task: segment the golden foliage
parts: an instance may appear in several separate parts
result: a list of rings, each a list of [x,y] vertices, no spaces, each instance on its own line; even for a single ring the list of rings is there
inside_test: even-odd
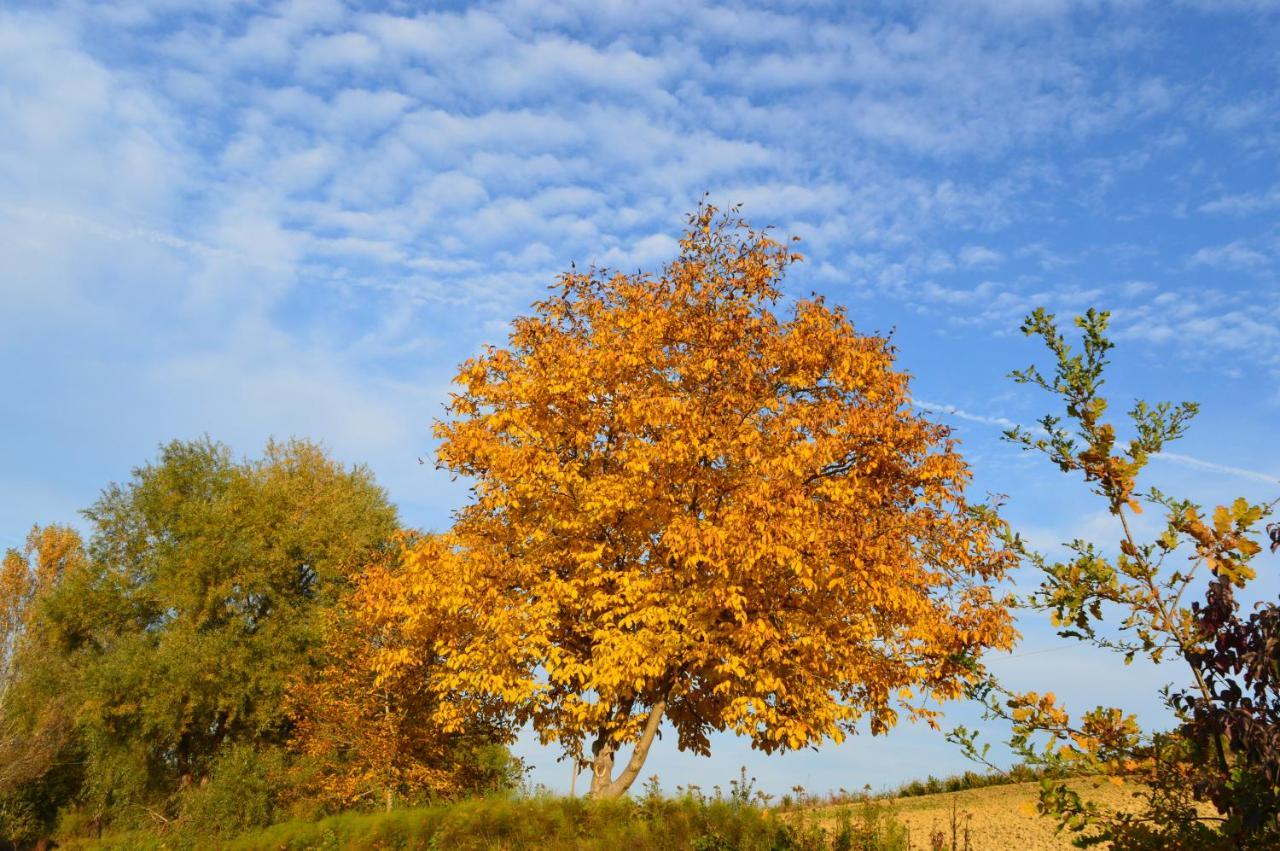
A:
[[[508,348],[491,347],[459,368],[448,421],[437,424],[440,465],[473,481],[473,500],[458,515],[447,546],[430,538],[407,556],[397,609],[407,628],[438,630],[434,645],[443,660],[432,688],[453,695],[440,718],[456,726],[495,699],[582,763],[587,738],[597,765],[623,743],[637,742],[640,761],[661,714],[675,727],[681,748],[706,753],[711,730],[734,730],[766,753],[843,739],[865,716],[873,733],[888,730],[902,713],[932,720],[924,701],[954,698],[981,673],[976,659],[985,647],[1008,647],[1015,636],[1006,607],[990,588],[1011,563],[996,541],[994,516],[963,498],[969,473],[944,429],[911,409],[906,375],[893,369],[893,349],[885,339],[857,334],[844,311],[816,297],[797,301],[786,319],[775,313],[782,273],[800,257],[788,247],[704,205],[692,219],[678,257],[657,277],[570,271],[529,315],[515,320]],[[382,653],[389,676],[397,656]]]
[[[38,625],[35,621],[38,601],[51,590],[67,572],[78,569],[86,563],[82,541],[77,532],[68,527],[50,525],[43,527],[33,527],[22,550],[8,549],[0,562],[0,696],[16,674],[15,664],[23,642]]]
[[[462,730],[445,732],[433,719],[438,699],[427,687],[434,662],[429,632],[405,630],[406,621],[385,601],[388,593],[401,590],[401,555],[408,549],[420,554],[434,545],[434,540],[403,532],[373,563],[365,566],[359,585],[335,607],[325,612],[323,664],[307,670],[290,684],[289,703],[295,726],[293,746],[308,758],[312,775],[304,781],[321,800],[341,809],[373,796],[389,805],[393,799],[438,797],[483,787],[486,767],[476,753],[494,740],[493,734],[480,724],[461,725]]]
[[[41,602],[68,573],[82,569],[87,561],[80,536],[70,527],[51,525],[32,528],[22,549],[8,549],[0,563],[0,795],[46,772],[70,733],[71,720],[60,694],[33,706],[20,692],[34,675],[47,676],[55,668],[44,655],[43,632],[39,617]]]

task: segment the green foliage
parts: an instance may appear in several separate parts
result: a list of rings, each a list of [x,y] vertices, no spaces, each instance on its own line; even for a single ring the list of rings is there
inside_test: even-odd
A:
[[[0,844],[27,845],[56,835],[61,843],[89,840],[105,831],[129,838],[125,845],[165,844],[197,847],[290,817],[320,817],[328,804],[312,794],[315,778],[351,768],[298,749],[293,705],[298,682],[336,670],[324,638],[359,576],[395,550],[396,512],[365,468],[346,469],[306,442],[270,443],[262,459],[237,461],[225,446],[206,440],[167,444],[156,462],[136,469],[128,483],[110,486],[86,513],[92,532],[87,549],[73,530],[55,526],[34,530],[24,550],[6,553],[0,574]],[[452,788],[460,794],[510,789],[520,781],[522,768],[507,750],[482,737],[444,744],[461,780]],[[355,749],[369,742],[339,728]],[[381,636],[360,634],[355,640],[374,645]],[[334,679],[333,688],[342,693],[350,681]],[[359,805],[382,805],[382,799],[364,798]],[[425,803],[426,792],[404,802]]]
[[[0,847],[5,847],[5,842],[20,846],[32,844],[46,833],[56,811],[56,805],[51,807],[40,785],[28,782],[0,797]]]
[[[854,807],[845,806],[838,811],[836,826],[830,835],[832,851],[909,851],[910,846],[908,834],[904,826],[898,822],[892,809],[885,802],[865,801]]]
[[[258,824],[269,818],[245,748],[259,750],[261,760],[288,741],[291,727],[284,699],[290,676],[313,663],[319,651],[320,612],[337,598],[355,572],[389,541],[396,528],[396,512],[365,468],[346,469],[306,442],[269,443],[261,460],[236,461],[226,447],[206,440],[165,445],[157,462],[136,469],[127,484],[110,486],[85,514],[92,526],[87,565],[66,574],[40,602],[39,619],[47,673],[33,677],[22,698],[28,708],[64,703],[74,720],[74,745],[80,752],[84,780],[74,797],[91,824],[164,825],[180,816],[238,808],[233,824]]]
[[[258,749],[245,745],[237,745],[227,749],[214,763],[207,780],[184,791],[179,798],[178,824],[182,833],[195,837],[231,836],[253,828],[265,827],[275,821],[289,787],[287,755],[280,748]]]
[[[49,526],[32,530],[23,548],[8,551],[0,568],[0,842],[30,843],[49,833],[56,821],[59,809],[82,786],[82,751],[73,737],[73,703],[64,692],[71,673],[66,660],[52,645],[48,629],[39,616],[49,597],[62,582],[86,569],[81,537],[68,527]]]
[[[459,762],[465,760],[471,773],[468,778],[470,791],[476,794],[499,794],[516,789],[525,781],[529,767],[520,758],[513,756],[510,750],[502,745],[491,742],[473,746],[463,743],[458,746],[463,756],[458,757]]]
[[[939,778],[929,775],[923,780],[918,779],[908,782],[886,796],[892,798],[904,798],[947,793],[1034,781],[1040,779],[1044,772],[1033,767],[1019,764],[1006,771],[984,772],[966,771],[960,774]]]
[[[1064,404],[1067,423],[1075,428],[1074,434],[1058,416],[1047,415],[1039,420],[1044,436],[1037,436],[1017,427],[1006,434],[1014,442],[1046,454],[1063,472],[1079,471],[1110,504],[1114,514],[1131,503],[1133,480],[1152,454],[1160,451],[1165,443],[1182,436],[1190,419],[1198,412],[1198,405],[1188,401],[1175,406],[1165,402],[1152,407],[1138,400],[1129,414],[1135,435],[1119,457],[1112,454],[1116,444],[1116,428],[1103,419],[1109,403],[1100,393],[1109,352],[1115,345],[1106,335],[1110,314],[1091,309],[1074,321],[1082,336],[1081,352],[1074,352],[1058,329],[1053,316],[1039,307],[1023,322],[1022,331],[1029,336],[1039,336],[1053,355],[1055,372],[1049,380],[1034,365],[1011,374],[1017,383],[1035,385],[1058,397]]]

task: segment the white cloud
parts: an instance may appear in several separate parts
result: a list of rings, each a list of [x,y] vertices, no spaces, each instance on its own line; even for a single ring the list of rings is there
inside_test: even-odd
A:
[[[560,37],[541,38],[531,44],[523,45],[512,54],[492,56],[478,71],[486,91],[499,98],[514,98],[531,95],[600,89],[647,97],[658,93],[665,78],[678,70],[657,59],[644,56],[624,47],[616,46],[603,50]]]
[[[1189,263],[1194,266],[1207,266],[1235,270],[1256,270],[1270,265],[1270,258],[1241,240],[1236,240],[1226,244],[1198,249],[1189,259]]]
[[[78,48],[64,31],[36,20],[0,15],[0,89],[5,117],[5,132],[0,144],[0,175],[4,176],[6,199],[11,203],[33,203],[43,207],[83,208],[89,206],[113,208],[142,219],[166,214],[191,160],[179,145],[179,129],[150,94],[121,79]]]
[[[1201,212],[1239,216],[1251,215],[1280,207],[1280,185],[1266,192],[1225,195],[1203,204],[1198,208]]]
[[[966,245],[960,251],[958,257],[960,264],[966,268],[981,267],[989,267],[999,264],[1003,259],[1003,255],[999,252],[984,246],[976,245]]]
[[[332,99],[327,116],[327,125],[337,131],[354,132],[364,135],[382,130],[400,118],[413,101],[403,93],[391,90],[343,89]]]
[[[1018,424],[1014,421],[1005,417],[976,414],[949,404],[933,402],[913,398],[911,404],[921,409],[934,413],[944,414],[948,416],[967,421],[1007,429],[1017,428]]]
[[[1164,451],[1150,457],[1158,460],[1190,469],[1270,484],[1280,484],[1280,475],[1208,461],[1179,453]],[[1037,426],[1024,426],[1004,416],[975,413],[950,404],[914,399],[910,403],[919,409],[969,422],[995,427],[1005,430],[1020,428],[1030,432],[1044,432]],[[1073,535],[1088,540],[1096,540],[1116,531],[1114,518],[1106,513],[1098,513],[1091,522],[1094,527]],[[1037,546],[1050,547],[1059,543],[1040,540]]]
[[[499,17],[486,10],[472,8],[458,14],[444,12],[420,14],[412,17],[389,14],[366,14],[358,17],[359,25],[391,52],[410,59],[424,61],[432,65],[446,65],[464,61],[469,58],[509,49],[515,39]]]
[[[414,443],[414,433],[424,426],[412,422],[413,409],[405,404],[405,388],[389,389],[384,383],[371,384],[354,373],[327,351],[302,348],[273,328],[253,321],[241,324],[219,349],[172,359],[154,367],[148,378],[158,396],[182,402],[179,411],[187,432],[193,428],[211,428],[240,444],[259,442],[268,436],[319,435],[345,456],[381,456]]]
[[[378,60],[380,55],[378,44],[366,35],[356,32],[345,32],[337,34],[318,37],[307,41],[297,53],[297,70],[302,78],[307,79],[347,71],[365,71]]]
[[[1130,298],[1136,298],[1142,296],[1151,294],[1158,291],[1157,285],[1149,281],[1134,280],[1126,282],[1122,286],[1122,292],[1125,297]]]
[[[1180,5],[1187,6],[1206,13],[1227,13],[1243,11],[1256,12],[1264,12],[1280,10],[1280,0],[1179,0]]]
[[[985,281],[971,289],[960,289],[943,287],[931,281],[927,281],[919,288],[918,297],[924,301],[938,303],[945,305],[958,305],[977,302],[989,302],[992,296],[1000,292],[1000,286],[990,281]]]
[[[642,238],[627,247],[614,247],[591,261],[596,265],[614,269],[627,273],[638,271],[654,273],[660,270],[662,266],[676,258],[679,252],[678,242],[667,233],[657,233]]]

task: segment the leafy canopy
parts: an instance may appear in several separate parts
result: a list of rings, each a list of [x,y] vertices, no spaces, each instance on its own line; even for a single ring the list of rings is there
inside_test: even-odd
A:
[[[367,563],[396,529],[396,516],[385,495],[364,468],[346,469],[306,442],[270,443],[261,460],[236,461],[225,446],[203,440],[165,445],[158,462],[137,468],[128,484],[111,486],[85,514],[92,525],[88,568],[64,579],[47,599],[43,616],[53,642],[74,671],[65,685],[77,704],[77,729],[86,749],[86,800],[103,815],[143,804],[162,814],[169,796],[209,775],[216,759],[236,743],[263,748],[287,743],[292,725],[285,703],[287,683],[299,668],[315,664],[321,638],[319,610],[332,604],[354,570]]]
[[[592,770],[595,795],[617,795],[631,783],[663,717],[674,727],[680,748],[706,753],[711,731],[733,730],[767,753],[840,740],[866,718],[873,732],[885,732],[903,713],[931,720],[924,699],[952,699],[981,674],[976,659],[984,648],[1009,646],[1014,637],[1008,612],[989,584],[1003,576],[1010,560],[996,542],[994,517],[963,496],[969,472],[943,429],[911,409],[906,375],[893,369],[893,350],[886,340],[857,334],[844,311],[814,296],[777,315],[781,278],[797,253],[706,205],[692,216],[677,258],[657,276],[570,271],[528,317],[516,318],[507,348],[492,347],[461,366],[448,420],[437,424],[440,465],[473,481],[473,499],[459,512],[446,544],[425,545],[408,556],[397,606],[409,627],[428,631],[443,662],[432,687],[452,697],[440,714],[456,726],[497,702]],[[635,742],[635,754],[616,780],[611,776],[616,749]]]

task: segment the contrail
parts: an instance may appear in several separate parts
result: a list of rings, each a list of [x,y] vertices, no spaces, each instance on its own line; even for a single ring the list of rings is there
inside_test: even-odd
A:
[[[1266,474],[1247,469],[1205,461],[1178,453],[1162,452],[1151,457],[1190,468],[1219,473],[1271,484],[1280,484],[1280,477]]]
[[[1150,457],[1188,468],[1217,473],[1269,484],[1280,484],[1280,476],[1262,473],[1257,471],[1203,460],[1179,453],[1161,452]],[[920,409],[936,413],[941,413],[963,420],[1006,429],[1018,428],[1019,424],[1005,417],[981,415],[969,412],[950,404],[914,399],[910,403]],[[1038,426],[1026,430],[1034,432],[1040,430]]]
[[[1018,424],[1008,418],[985,416],[968,412],[953,405],[926,401],[913,398],[911,404],[923,410],[938,413],[943,413],[960,419],[1008,429],[1017,428]]]

